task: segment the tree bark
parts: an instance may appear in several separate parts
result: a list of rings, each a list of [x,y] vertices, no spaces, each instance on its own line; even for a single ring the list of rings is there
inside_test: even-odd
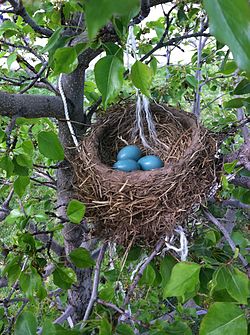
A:
[[[65,151],[66,161],[66,166],[58,170],[57,183],[59,214],[63,218],[67,219],[65,211],[68,203],[71,199],[78,198],[73,187],[73,170],[70,163],[71,159],[73,159],[77,152],[68,129],[67,123],[59,121],[59,136]],[[77,121],[77,123],[73,123],[75,132],[80,142],[84,134],[84,124],[85,117],[83,109],[83,100],[84,94],[83,90],[84,86],[85,69],[83,66],[79,66],[71,75],[62,75],[62,84],[65,95],[72,102],[73,106],[70,110],[70,119],[73,121]],[[69,304],[74,307],[73,320],[77,322],[82,320],[91,295],[92,283],[92,269],[80,269],[72,265],[77,277],[77,283],[69,290],[68,295]],[[65,250],[66,256],[73,250],[81,246],[90,249],[91,244],[85,241],[89,240],[85,230],[84,222],[78,224],[65,223],[63,233]]]
[[[2,116],[6,116],[10,117],[15,115],[16,116],[28,118],[34,118],[49,117],[62,118],[64,117],[62,101],[60,97],[43,95],[19,94],[11,94],[4,92],[0,92],[0,104],[1,108],[0,113]]]

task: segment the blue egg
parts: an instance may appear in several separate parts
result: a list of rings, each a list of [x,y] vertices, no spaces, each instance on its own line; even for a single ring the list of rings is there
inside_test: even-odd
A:
[[[138,163],[140,166],[142,170],[146,171],[160,168],[164,166],[164,164],[162,160],[157,156],[153,155],[149,155],[145,156],[140,159],[139,159]]]
[[[131,159],[137,161],[142,155],[142,153],[140,149],[135,145],[129,145],[123,148],[118,152],[117,159],[118,161],[123,160]]]
[[[129,159],[126,159],[118,161],[113,165],[114,170],[115,169],[121,171],[129,172],[137,170],[140,170],[140,166],[139,165],[135,160]]]

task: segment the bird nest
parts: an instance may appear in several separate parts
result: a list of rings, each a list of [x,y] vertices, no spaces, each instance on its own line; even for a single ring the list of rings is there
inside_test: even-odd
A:
[[[92,130],[83,142],[79,155],[74,163],[76,179],[75,184],[78,190],[79,197],[86,205],[86,218],[92,230],[94,236],[126,246],[134,244],[153,246],[160,236],[170,235],[178,224],[182,226],[196,204],[203,202],[215,179],[215,164],[216,142],[206,129],[200,125],[192,114],[171,108],[165,105],[151,104],[151,109],[158,136],[158,142],[151,142],[152,150],[146,149],[142,146],[139,137],[134,135],[135,113],[135,106],[130,104],[124,106],[114,106],[107,112],[105,116]],[[123,172],[112,169],[117,153],[126,144],[137,144],[144,154],[156,154],[164,161],[164,168],[146,171]],[[150,143],[150,138],[145,127],[144,131]]]

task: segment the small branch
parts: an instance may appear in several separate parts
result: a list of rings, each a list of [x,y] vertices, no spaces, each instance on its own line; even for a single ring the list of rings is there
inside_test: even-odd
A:
[[[60,317],[59,317],[54,321],[52,322],[55,324],[61,324],[68,319],[68,317],[72,315],[74,311],[74,309],[70,304],[62,314]]]
[[[65,252],[64,247],[63,247],[60,245],[54,240],[50,238],[49,234],[43,233],[42,231],[40,232],[37,231],[37,228],[35,224],[31,222],[30,221],[28,228],[31,234],[36,234],[36,238],[46,244],[50,242],[50,249],[56,253],[59,257],[64,256],[65,256]]]
[[[234,199],[229,199],[231,200],[224,200],[221,202],[223,206],[233,207],[236,208],[241,209],[250,210],[250,205],[246,204],[243,203],[238,200]]]
[[[148,17],[148,16],[150,12],[150,0],[141,0],[141,10],[138,16],[135,17],[132,22],[133,26],[135,24],[138,24],[147,17]]]
[[[242,135],[244,139],[244,141],[246,144],[249,139],[249,129],[247,125],[244,125],[241,130],[242,131]],[[243,121],[246,120],[245,115],[243,108],[239,108],[238,110],[237,108],[237,117],[240,123],[241,122]]]
[[[100,105],[102,101],[102,97],[99,97],[97,101],[91,106],[86,110],[87,115],[86,116],[86,125],[87,127],[91,125],[91,120],[93,115],[96,111],[97,109]]]
[[[12,198],[14,194],[14,189],[11,189],[7,197],[3,203],[1,208],[0,209],[0,222],[4,221],[4,219],[8,216],[10,212],[9,205]]]
[[[145,270],[147,266],[152,260],[159,252],[162,248],[164,244],[164,240],[162,238],[157,244],[154,250],[146,260],[141,266],[138,272],[128,290],[126,297],[125,297],[123,306],[126,306],[129,302],[132,295],[135,289]]]
[[[124,314],[125,312],[125,311],[114,304],[109,302],[107,302],[101,299],[97,299],[96,302],[108,308],[110,308],[114,310],[120,314]]]
[[[203,209],[204,214],[207,219],[216,226],[223,235],[233,252],[235,252],[236,248],[236,246],[234,242],[231,238],[228,232],[225,228],[219,221],[219,220],[212,215],[208,210]],[[248,261],[243,257],[241,253],[239,253],[238,256],[242,264],[245,268],[248,268]]]
[[[22,94],[26,92],[36,84],[36,83],[40,78],[43,73],[46,69],[48,64],[49,63],[45,62],[39,71],[36,75],[34,79],[24,88],[18,93],[21,94]]]
[[[22,49],[28,51],[30,53],[31,53],[43,63],[44,61],[45,63],[45,61],[44,57],[40,55],[32,48],[28,45],[21,45],[23,44],[18,45],[8,42],[2,39],[0,39],[0,43],[4,45],[12,47],[16,49]]]
[[[29,15],[23,5],[22,0],[17,1],[15,0],[9,0],[9,1],[13,8],[16,14],[22,17],[24,21],[25,22],[36,32],[42,35],[49,37],[53,34],[53,31],[50,29],[39,26]]]
[[[230,183],[234,184],[235,186],[239,186],[244,187],[248,189],[250,189],[250,177],[240,176],[236,176],[234,179],[230,180]]]
[[[84,321],[82,324],[80,329],[84,329],[83,328],[90,315],[94,305],[97,299],[98,289],[100,277],[101,266],[107,247],[107,243],[104,243],[100,250],[96,263],[94,274],[93,288],[92,291],[91,297],[84,316],[83,321]]]
[[[200,113],[201,95],[201,91],[202,87],[200,84],[202,78],[202,74],[201,70],[202,66],[202,51],[205,46],[207,39],[207,37],[203,38],[202,35],[199,39],[197,47],[197,70],[195,76],[196,79],[198,83],[197,88],[195,93],[195,97],[193,107],[193,114],[198,118],[200,117]],[[204,30],[205,22],[205,18],[201,19],[200,28],[200,32],[203,32]]]

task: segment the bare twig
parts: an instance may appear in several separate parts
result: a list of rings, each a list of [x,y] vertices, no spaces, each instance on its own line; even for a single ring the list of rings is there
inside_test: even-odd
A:
[[[197,81],[197,85],[193,107],[193,113],[198,119],[200,116],[200,111],[201,95],[201,91],[202,87],[200,84],[202,77],[201,66],[202,68],[202,51],[205,46],[207,39],[207,37],[203,38],[204,37],[200,36],[197,47],[197,69],[195,77]],[[202,17],[200,25],[200,30],[201,32],[204,31],[205,21],[204,17],[203,19]]]
[[[39,71],[36,75],[34,79],[24,88],[18,93],[21,94],[22,94],[26,92],[36,84],[36,83],[40,78],[43,73],[46,69],[48,64],[49,63],[45,62]]]
[[[65,255],[65,249],[54,240],[52,240],[50,241],[50,238],[49,234],[47,234],[41,231],[40,232],[38,231],[36,226],[34,223],[30,222],[28,228],[31,233],[36,233],[36,238],[46,244],[46,243],[50,242],[50,248],[52,250],[60,257]]]
[[[62,324],[66,319],[67,321],[68,317],[72,315],[74,311],[74,309],[70,304],[66,309],[62,314],[62,315],[52,322],[55,324]]]
[[[154,250],[141,266],[139,270],[132,283],[128,289],[128,291],[125,297],[123,306],[126,306],[129,302],[132,295],[134,291],[147,266],[152,260],[159,252],[162,248],[164,244],[164,239],[161,239],[157,244]]]
[[[15,190],[11,189],[7,197],[3,203],[0,209],[0,222],[1,222],[8,216],[10,212],[9,205],[14,193],[14,191]]]
[[[90,315],[95,302],[96,302],[98,291],[99,282],[100,276],[101,265],[107,248],[107,243],[104,243],[100,250],[96,263],[94,274],[93,288],[92,291],[91,297],[84,316],[83,321],[84,321],[81,326],[81,330],[85,325],[85,323],[88,319]]]
[[[219,220],[212,215],[208,210],[204,209],[203,210],[204,214],[206,218],[216,226],[220,231],[221,232],[228,243],[233,252],[235,252],[236,248],[236,246],[234,242],[231,238],[228,232],[225,228],[219,221]],[[238,256],[241,262],[246,269],[248,266],[248,261],[243,257],[241,253],[239,253]]]

